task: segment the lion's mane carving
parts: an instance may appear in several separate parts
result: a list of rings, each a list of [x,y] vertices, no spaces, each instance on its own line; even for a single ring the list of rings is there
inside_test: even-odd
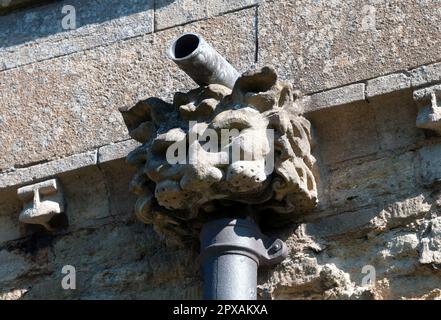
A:
[[[232,215],[236,216],[253,214],[256,218],[270,225],[285,223],[294,217],[312,210],[317,205],[317,191],[313,171],[315,160],[311,153],[311,130],[309,121],[300,115],[300,105],[289,84],[278,82],[276,72],[270,67],[265,67],[260,70],[245,73],[237,80],[233,90],[220,85],[211,85],[192,90],[187,93],[175,93],[172,105],[157,98],[150,98],[121,111],[131,136],[143,144],[128,155],[128,162],[137,167],[138,171],[131,184],[131,189],[138,197],[135,207],[136,217],[148,224],[153,224],[160,233],[178,236],[182,238],[197,236],[200,226],[211,218]],[[193,130],[203,133],[207,129],[213,129],[217,132],[223,129],[239,129],[240,135],[225,144],[227,149],[234,145],[240,149],[242,155],[249,155],[247,161],[241,160],[227,164],[220,162],[218,154],[205,151],[199,141],[194,142],[193,149],[198,151],[198,155],[192,163],[182,164],[170,164],[166,158],[167,151],[172,144],[181,143],[189,147],[189,132]],[[274,129],[274,171],[265,172],[264,160],[271,148],[266,129]],[[196,121],[197,125],[190,127],[188,121]]]

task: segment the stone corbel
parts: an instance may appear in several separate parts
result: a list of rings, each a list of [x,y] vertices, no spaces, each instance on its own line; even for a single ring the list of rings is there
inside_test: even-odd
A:
[[[17,190],[17,195],[22,201],[24,205],[19,217],[19,221],[26,224],[38,224],[44,226],[48,231],[53,231],[54,227],[50,225],[50,220],[56,216],[64,212],[65,203],[61,186],[57,178],[35,184],[22,187]]]
[[[441,84],[436,85],[414,91],[413,97],[415,102],[416,102],[419,110],[416,122],[416,126],[419,128],[430,131],[434,133],[439,136],[441,136]]]

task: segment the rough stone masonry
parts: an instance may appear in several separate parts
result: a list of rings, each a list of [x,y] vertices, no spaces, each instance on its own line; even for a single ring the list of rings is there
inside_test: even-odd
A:
[[[441,299],[441,139],[439,135],[439,85],[441,81],[440,30],[441,4],[438,0],[418,1],[287,1],[153,0],[152,1],[75,1],[11,1],[10,5],[22,4],[0,10],[0,292],[1,299],[122,299],[201,298],[201,280],[196,249],[171,242],[137,220],[134,211],[135,197],[129,193],[128,185],[136,170],[123,160],[139,144],[128,135],[118,108],[132,106],[152,95],[171,102],[173,92],[194,87],[190,80],[164,55],[169,42],[183,32],[198,32],[241,72],[272,64],[280,76],[301,92],[302,115],[311,123],[313,152],[317,167],[317,208],[270,232],[285,241],[289,249],[289,257],[275,268],[261,269],[259,275],[259,297],[265,299]],[[17,190],[52,180],[59,182],[64,208],[61,221],[51,221],[51,232],[42,226],[21,222],[19,218],[25,204]],[[63,7],[66,3],[76,8],[77,24],[74,30],[62,29]],[[61,285],[65,264],[76,268],[76,290],[64,290]]]

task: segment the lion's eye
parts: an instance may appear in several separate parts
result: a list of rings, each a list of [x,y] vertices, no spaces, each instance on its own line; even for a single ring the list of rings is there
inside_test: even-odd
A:
[[[213,126],[217,129],[236,129],[240,131],[241,130],[245,129],[250,128],[253,126],[248,119],[245,119],[241,117],[232,117],[228,119],[225,119],[222,121],[213,122]]]
[[[154,140],[152,144],[151,150],[156,154],[165,154],[168,148],[174,144],[181,142],[185,142],[186,140],[186,136],[185,132],[181,129],[180,128],[176,128],[171,130],[166,133],[158,135]]]

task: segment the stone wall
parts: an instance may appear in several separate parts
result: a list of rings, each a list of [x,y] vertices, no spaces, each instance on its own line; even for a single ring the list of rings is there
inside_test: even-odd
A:
[[[118,109],[151,96],[169,99],[174,91],[196,87],[189,78],[167,59],[165,52],[171,40],[186,31],[198,31],[240,71],[268,64],[273,64],[281,76],[303,92],[306,116],[313,124],[319,171],[319,206],[316,211],[298,219],[297,223],[272,232],[285,240],[290,248],[290,255],[279,267],[259,272],[259,289],[261,298],[288,299],[343,298],[358,299],[441,298],[441,219],[441,195],[438,182],[441,177],[441,140],[416,127],[418,109],[413,97],[414,90],[441,82],[440,30],[441,4],[439,0],[415,1],[352,1],[162,0],[96,1],[72,0],[49,2],[6,12],[0,19],[0,246],[0,298],[55,299],[121,298],[125,299],[200,298],[201,282],[196,249],[177,246],[136,220],[133,213],[135,198],[128,192],[128,184],[134,172],[123,159],[136,143],[130,140]],[[18,219],[22,204],[17,195],[17,188],[57,176],[63,186],[68,224],[53,232],[20,223]],[[74,265],[77,271],[77,290],[62,290],[63,265]],[[75,30],[64,30],[61,25],[63,5],[76,7],[77,21]],[[373,266],[376,277],[375,285],[363,286],[365,275],[366,266]]]

